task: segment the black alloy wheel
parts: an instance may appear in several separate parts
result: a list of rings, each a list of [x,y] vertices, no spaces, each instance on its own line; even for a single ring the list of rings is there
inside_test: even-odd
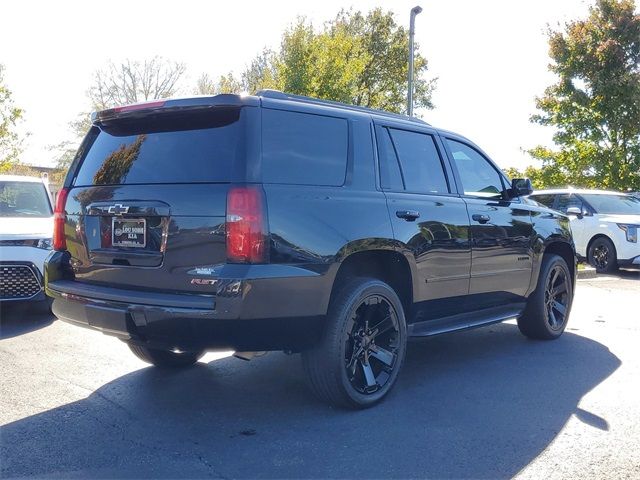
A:
[[[350,318],[345,341],[345,366],[348,379],[354,389],[362,394],[371,394],[376,392],[386,385],[398,360],[399,340],[400,331],[397,313],[389,300],[379,295],[373,294],[363,299]]]
[[[608,238],[601,237],[594,240],[591,245],[588,252],[588,259],[590,264],[594,267],[598,273],[609,273],[615,271],[617,268],[617,262],[615,246],[613,244]]]
[[[311,348],[302,352],[302,361],[310,387],[319,398],[335,406],[350,408],[367,408],[381,401],[393,387],[400,371],[405,357],[407,338],[407,330],[403,306],[397,294],[388,284],[374,278],[353,278],[341,281],[330,303],[324,332],[320,341]]]
[[[569,280],[565,269],[559,265],[555,265],[549,273],[544,297],[547,321],[550,328],[555,331],[562,330],[566,322],[569,308]]]
[[[529,338],[541,340],[551,340],[559,338],[563,333],[568,323],[573,299],[573,278],[566,260],[557,254],[544,254],[535,291],[529,296],[525,310],[518,318],[518,327],[522,334]]]

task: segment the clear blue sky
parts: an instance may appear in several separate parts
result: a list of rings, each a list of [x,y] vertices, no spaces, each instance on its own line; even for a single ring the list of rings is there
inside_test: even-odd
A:
[[[478,143],[502,166],[522,167],[532,162],[520,149],[551,142],[551,130],[530,124],[528,118],[535,110],[534,100],[554,78],[547,70],[546,24],[557,29],[559,23],[586,15],[590,2],[583,0],[497,1],[396,0],[352,1],[347,0],[227,2],[182,0],[178,2],[139,0],[93,2],[8,0],[3,2],[0,23],[0,62],[6,66],[6,80],[17,105],[26,110],[23,130],[30,132],[23,161],[40,165],[51,165],[54,159],[46,147],[72,137],[66,124],[87,107],[86,91],[91,82],[92,73],[110,60],[117,62],[125,58],[139,59],[159,55],[186,63],[188,70],[182,94],[191,94],[197,78],[203,71],[215,76],[231,71],[240,72],[264,46],[277,48],[283,30],[299,16],[305,16],[318,25],[334,16],[342,8],[351,7],[365,11],[377,6],[395,11],[397,22],[407,26],[410,8],[419,3],[425,11],[417,17],[417,38],[421,53],[431,61],[429,75],[440,78],[434,98],[436,109],[419,113],[431,124],[462,133]]]

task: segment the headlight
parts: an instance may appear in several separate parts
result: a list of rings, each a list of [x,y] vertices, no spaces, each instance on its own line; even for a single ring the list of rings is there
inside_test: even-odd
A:
[[[625,231],[627,242],[637,243],[638,239],[638,232],[639,226],[630,224],[617,224],[619,228]]]
[[[39,239],[37,242],[36,247],[41,249],[50,250],[52,249],[52,238],[46,238],[42,239]]]

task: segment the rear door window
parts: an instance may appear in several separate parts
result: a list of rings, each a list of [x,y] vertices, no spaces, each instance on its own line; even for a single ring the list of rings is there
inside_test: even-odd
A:
[[[220,108],[215,111],[190,112],[188,116],[168,113],[134,119],[121,119],[104,126],[93,127],[89,133],[88,144],[74,183],[77,186],[97,185],[230,182],[233,165],[240,150],[241,132],[240,108]]]
[[[433,137],[428,134],[390,128],[389,132],[399,159],[406,191],[416,193],[438,194],[449,193],[448,185],[441,160]]]
[[[264,183],[334,186],[344,185],[348,153],[348,122],[343,118],[264,108],[262,112],[262,175]]]
[[[394,146],[389,134],[388,129],[381,127],[376,127],[376,131],[378,150],[379,165],[381,184],[382,190],[399,191],[403,191],[405,187]]]

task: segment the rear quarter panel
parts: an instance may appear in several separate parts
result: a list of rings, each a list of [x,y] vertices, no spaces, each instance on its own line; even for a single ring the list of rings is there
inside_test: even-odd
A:
[[[270,232],[272,237],[271,263],[292,264],[312,270],[324,276],[325,283],[322,293],[322,303],[326,311],[333,282],[341,261],[352,253],[363,250],[394,250],[393,233],[387,210],[384,194],[376,189],[376,179],[370,118],[363,116],[349,119],[350,138],[347,170],[345,184],[339,187],[272,184],[263,184],[267,199]]]

